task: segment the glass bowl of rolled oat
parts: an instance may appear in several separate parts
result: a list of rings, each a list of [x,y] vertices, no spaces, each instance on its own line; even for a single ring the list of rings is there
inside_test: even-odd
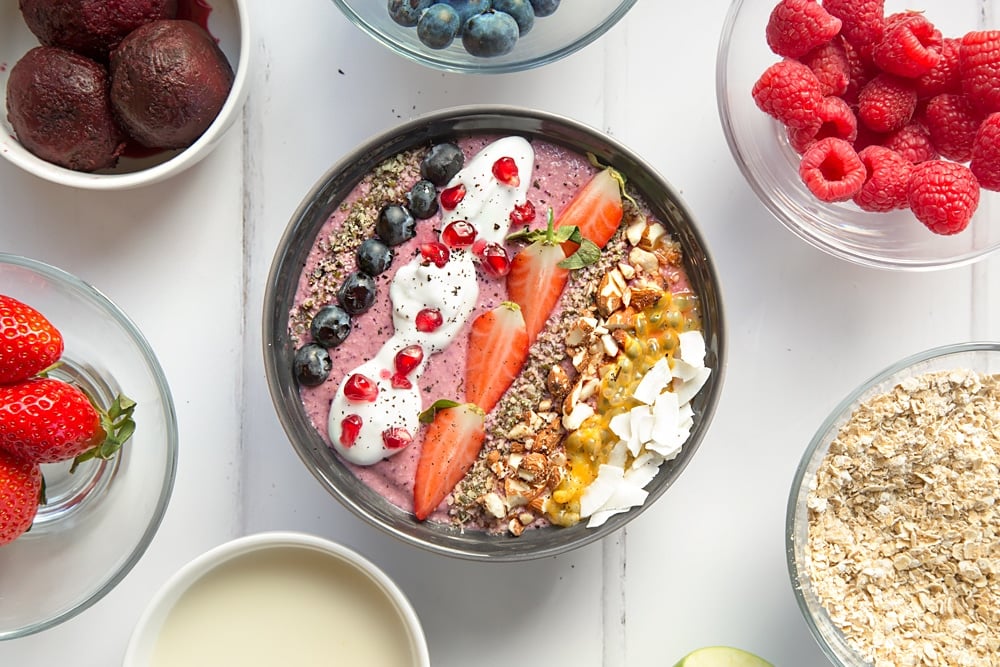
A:
[[[818,643],[835,664],[844,666],[937,665],[968,666],[994,664],[1000,648],[1000,474],[1000,342],[975,342],[938,347],[901,360],[861,385],[835,408],[808,446],[793,482],[787,513],[787,547],[789,572],[798,603]]]
[[[518,107],[476,106],[449,109],[416,118],[369,140],[326,173],[293,216],[275,254],[265,292],[264,321],[265,364],[272,398],[291,444],[310,471],[331,494],[366,521],[405,541],[437,553],[477,560],[520,560],[558,554],[594,541],[622,527],[664,493],[683,471],[708,429],[722,386],[725,340],[716,270],[695,222],[674,189],[639,157],[601,132],[564,117]]]

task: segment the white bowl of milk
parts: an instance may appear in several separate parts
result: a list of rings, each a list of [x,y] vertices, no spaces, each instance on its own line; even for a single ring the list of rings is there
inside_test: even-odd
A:
[[[229,665],[260,667],[288,664],[304,667],[334,664],[363,665],[370,667],[430,667],[427,644],[418,617],[402,591],[374,564],[347,548],[321,538],[297,532],[267,532],[242,537],[223,544],[199,556],[173,575],[159,590],[137,623],[124,657],[123,667],[191,667]]]

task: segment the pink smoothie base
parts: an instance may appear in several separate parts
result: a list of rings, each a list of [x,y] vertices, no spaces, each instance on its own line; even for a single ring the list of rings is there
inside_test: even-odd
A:
[[[333,367],[329,378],[319,387],[300,387],[300,394],[306,414],[327,445],[331,445],[327,428],[330,404],[345,373],[374,356],[393,330],[388,286],[395,271],[417,254],[420,244],[438,239],[440,216],[418,221],[416,238],[394,248],[395,257],[389,270],[376,278],[378,287],[374,304],[368,311],[354,318],[352,332],[345,342],[330,351]],[[534,227],[544,226],[548,207],[557,215],[596,171],[584,156],[552,143],[534,140],[535,166],[527,196],[536,208]],[[444,398],[462,401],[464,396],[465,354],[470,324],[477,314],[494,307],[506,298],[505,282],[479,275],[480,294],[474,313],[447,350],[430,359],[420,381],[424,407],[428,407],[436,400]],[[420,451],[422,433],[418,433],[413,443],[400,453],[369,467],[357,466],[341,459],[357,478],[395,505],[407,511],[412,511],[413,477]],[[306,260],[295,298],[296,306],[308,297],[307,278],[322,258],[322,252],[315,244]],[[476,135],[462,138],[456,142],[466,155],[466,161],[496,137]],[[328,238],[339,231],[347,214],[346,206],[340,206],[319,232],[317,239]],[[366,193],[363,181],[348,197],[344,203],[351,205]],[[439,509],[430,520],[448,522],[446,511]],[[420,178],[415,167],[406,188]],[[520,246],[508,245],[508,253],[511,258]]]

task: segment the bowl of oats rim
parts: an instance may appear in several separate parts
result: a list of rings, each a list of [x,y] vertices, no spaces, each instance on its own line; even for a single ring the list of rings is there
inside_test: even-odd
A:
[[[1000,342],[973,342],[936,347],[900,360],[860,385],[837,406],[819,428],[804,454],[793,481],[787,510],[786,539],[788,569],[797,602],[818,644],[833,664],[844,667],[911,664],[992,665],[1000,644],[1000,503]]]

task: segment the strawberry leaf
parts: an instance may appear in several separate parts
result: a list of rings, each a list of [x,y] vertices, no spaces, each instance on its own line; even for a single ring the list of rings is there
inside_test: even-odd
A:
[[[103,440],[90,449],[77,456],[73,461],[70,468],[71,473],[75,471],[79,464],[95,458],[107,460],[113,457],[134,434],[136,426],[133,416],[136,405],[135,401],[123,395],[119,394],[112,402],[111,406],[105,411],[98,408],[101,429],[105,432]]]
[[[419,414],[418,420],[423,424],[431,424],[439,411],[459,406],[461,404],[451,399],[437,399],[429,408]]]

